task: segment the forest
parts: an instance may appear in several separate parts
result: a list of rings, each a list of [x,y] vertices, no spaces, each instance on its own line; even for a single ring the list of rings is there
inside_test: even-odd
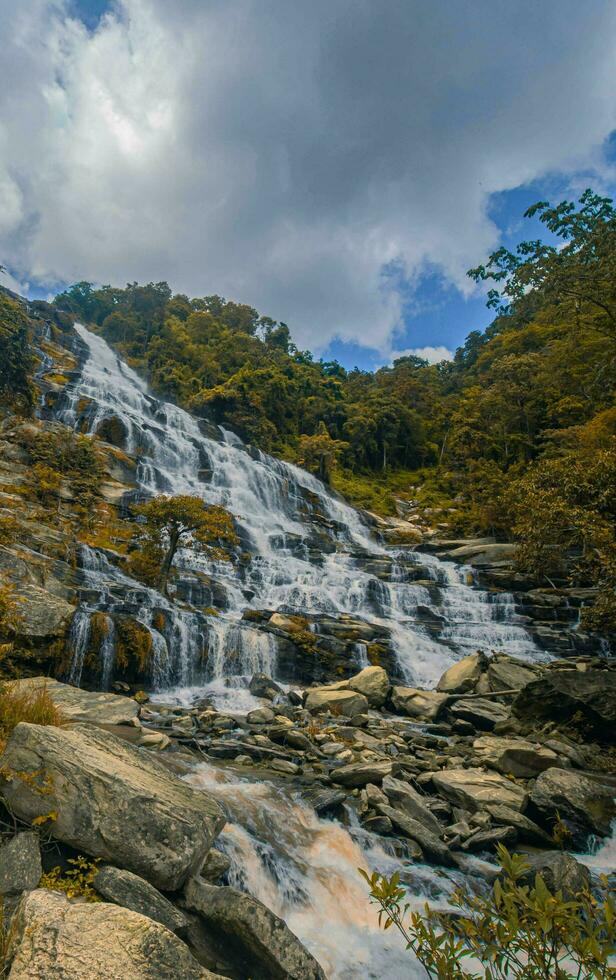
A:
[[[600,591],[592,624],[608,633],[616,630],[616,399],[616,213],[612,201],[587,190],[577,202],[537,203],[525,213],[543,221],[547,240],[522,241],[513,252],[501,247],[468,275],[489,285],[487,299],[495,318],[484,332],[472,330],[452,361],[431,365],[415,356],[403,357],[373,373],[322,360],[294,345],[289,327],[246,306],[214,295],[196,299],[172,292],[167,283],[129,284],[124,288],[79,282],[54,298],[54,306],[98,330],[149,381],[156,393],[230,428],[258,447],[309,468],[359,506],[392,514],[395,495],[414,493],[420,502],[449,508],[457,531],[519,540],[519,565],[545,582],[593,583]]]

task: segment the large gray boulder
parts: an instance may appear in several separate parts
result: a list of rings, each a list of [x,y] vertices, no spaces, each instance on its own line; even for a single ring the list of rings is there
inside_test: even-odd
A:
[[[103,866],[94,877],[93,885],[97,892],[109,901],[155,920],[174,932],[179,932],[187,926],[186,916],[147,881],[129,871],[111,866]]]
[[[147,879],[156,887],[170,891],[180,888],[188,875],[198,870],[206,854],[225,822],[224,812],[210,795],[189,785],[173,774],[145,750],[138,749],[102,729],[81,725],[66,729],[19,723],[11,734],[0,762],[3,771],[12,770],[17,775],[4,781],[2,793],[12,813],[29,822],[54,810],[58,816],[49,825],[53,836],[76,849],[123,867]]]
[[[533,778],[541,772],[551,767],[558,766],[563,760],[553,750],[521,738],[511,738],[487,736],[483,736],[474,740],[473,745],[474,752],[481,763],[504,774],[511,774],[518,778]]]
[[[223,946],[225,956],[236,962],[245,972],[241,974],[256,980],[327,980],[319,964],[282,920],[254,897],[227,886],[217,886],[192,877],[185,886],[185,904],[188,909],[197,913],[214,940]]]
[[[15,895],[38,887],[42,874],[42,866],[38,833],[31,831],[26,831],[18,834],[0,847],[0,896]]]
[[[115,978],[123,980],[169,980],[174,977],[184,980],[213,980],[216,976],[197,962],[183,942],[168,929],[151,919],[129,910],[105,903],[72,903],[61,893],[38,889],[24,896],[13,919],[8,959],[10,980],[45,980],[56,977],[65,980],[99,980]]]
[[[530,866],[519,881],[523,884],[534,885],[535,875],[540,874],[549,890],[553,892],[562,891],[563,897],[567,900],[574,899],[579,893],[590,889],[591,877],[589,870],[570,855],[563,852],[552,851],[525,855],[525,859]]]
[[[498,774],[477,769],[450,769],[432,773],[432,782],[438,793],[451,802],[474,812],[491,804],[502,804],[516,811],[523,811],[527,798],[526,792],[522,787]]]
[[[448,695],[432,691],[426,691],[410,687],[394,686],[391,693],[391,701],[396,710],[411,717],[433,722],[440,714],[448,700]]]
[[[35,691],[45,687],[51,699],[67,720],[98,725],[120,725],[129,723],[138,715],[139,705],[134,699],[111,693],[86,691],[50,678],[39,676],[12,682],[17,692]]]
[[[75,613],[75,607],[63,598],[35,585],[28,583],[20,583],[16,588],[16,597],[19,602],[19,619],[16,628],[17,637],[27,640],[38,641],[55,639],[64,636],[67,632],[71,621]]]
[[[379,803],[376,808],[382,816],[389,818],[393,826],[403,835],[416,842],[427,856],[438,863],[451,866],[454,862],[449,848],[434,834],[421,823],[393,807]]]
[[[305,708],[313,714],[329,711],[334,714],[339,714],[351,717],[364,713],[369,709],[368,700],[363,694],[348,690],[337,690],[330,688],[317,688],[308,692],[305,703]]]
[[[489,689],[493,691],[512,690],[520,690],[527,684],[534,680],[541,674],[542,668],[537,665],[501,654],[496,654],[488,667],[487,673]]]
[[[409,817],[419,822],[430,832],[434,835],[439,836],[442,830],[439,822],[426,805],[424,800],[418,792],[410,785],[389,775],[383,779],[382,790],[386,796],[391,806],[404,813]]]
[[[565,723],[574,718],[581,720],[586,730],[590,729],[596,738],[614,741],[616,729],[616,670],[590,669],[584,671],[569,669],[547,669],[540,678],[526,685],[516,697],[512,707],[512,713],[516,718],[533,725],[547,720]]]
[[[388,696],[391,686],[387,672],[380,666],[371,666],[365,668],[356,675],[350,678],[348,682],[349,690],[357,692],[365,696],[371,708],[381,708]]]
[[[332,782],[350,788],[357,788],[365,786],[370,783],[380,784],[384,777],[390,775],[394,764],[388,760],[380,761],[353,763],[343,766],[333,771],[330,775]]]
[[[616,813],[613,790],[603,786],[579,772],[557,768],[550,768],[538,776],[530,794],[530,816],[537,816],[538,821],[551,827],[558,819],[566,826],[571,836],[571,844],[574,849],[585,850],[592,835],[606,836],[610,833],[611,823]]]
[[[452,665],[441,677],[437,685],[437,691],[443,693],[463,693],[473,691],[480,677],[486,658],[480,651],[460,660]]]
[[[450,706],[450,712],[455,717],[470,722],[475,728],[485,731],[492,731],[497,723],[504,721],[509,717],[510,708],[495,700],[488,698],[469,698],[461,699]]]

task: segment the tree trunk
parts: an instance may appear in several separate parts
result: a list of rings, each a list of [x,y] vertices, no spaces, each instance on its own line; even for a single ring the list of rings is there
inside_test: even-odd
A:
[[[169,545],[161,566],[159,584],[159,588],[163,595],[167,596],[167,587],[169,574],[174,557],[178,546],[180,535],[177,530],[169,535]]]

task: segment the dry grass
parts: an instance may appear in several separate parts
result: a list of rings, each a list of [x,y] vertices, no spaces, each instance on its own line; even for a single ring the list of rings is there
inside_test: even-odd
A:
[[[54,703],[45,685],[36,688],[24,689],[20,690],[16,684],[8,682],[0,685],[0,747],[2,747],[17,724],[24,722],[41,725],[61,726],[66,723],[66,719]]]

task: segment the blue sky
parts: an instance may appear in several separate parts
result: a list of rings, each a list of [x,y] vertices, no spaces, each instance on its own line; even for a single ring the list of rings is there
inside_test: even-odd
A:
[[[7,27],[0,42],[0,72],[12,82],[0,92],[0,261],[12,275],[3,281],[34,296],[46,296],[79,279],[115,283],[167,280],[175,290],[195,296],[216,292],[288,323],[297,344],[352,367],[374,368],[407,350],[428,352],[433,359],[461,344],[470,330],[486,328],[492,315],[464,273],[498,247],[543,234],[542,226],[521,216],[535,200],[574,197],[588,185],[606,194],[616,188],[616,87],[615,83],[616,7],[610,0],[515,0],[435,1],[415,0],[313,0],[309,5],[275,0],[47,0],[22,5],[0,0],[0,15]]]

